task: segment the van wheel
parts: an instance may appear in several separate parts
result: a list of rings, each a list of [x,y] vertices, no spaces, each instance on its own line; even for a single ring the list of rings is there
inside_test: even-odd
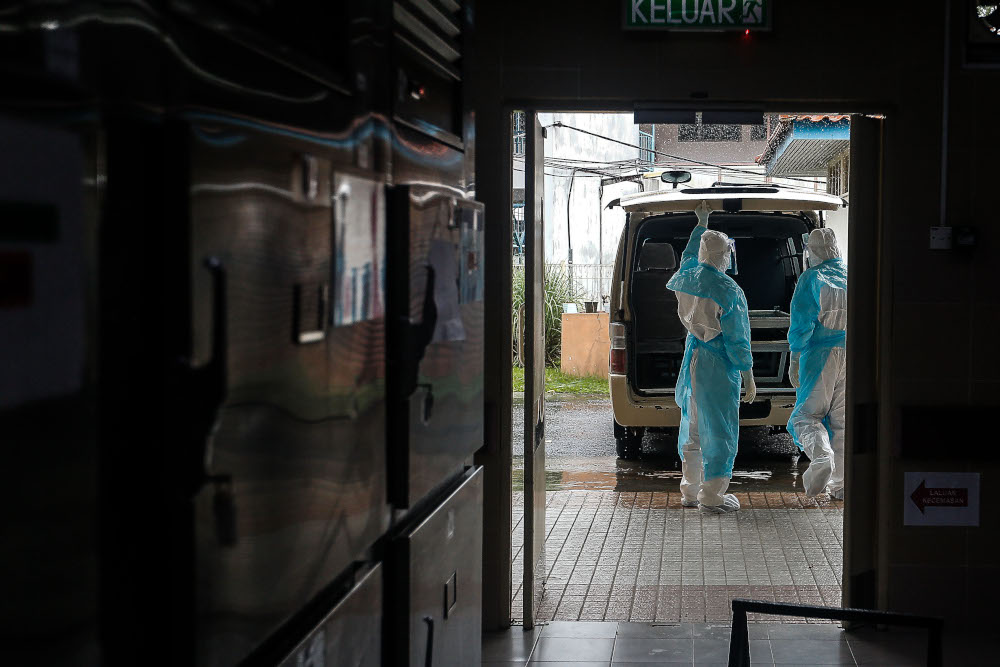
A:
[[[614,432],[616,440],[616,450],[618,458],[625,460],[633,460],[638,459],[641,453],[642,440],[645,429],[641,427],[634,427],[632,428],[624,427],[615,422],[614,425]]]

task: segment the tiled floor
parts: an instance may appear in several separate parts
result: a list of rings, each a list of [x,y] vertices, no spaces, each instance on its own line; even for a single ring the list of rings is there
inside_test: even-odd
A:
[[[645,665],[652,664],[676,666],[726,665],[728,661],[730,628],[719,624],[672,624],[662,625],[622,622],[554,622],[528,632],[517,626],[506,632],[486,634],[483,641],[483,664],[501,666],[542,664],[550,666]],[[838,625],[758,624],[750,625],[751,660],[754,664],[781,665],[893,665],[898,667],[926,664],[926,635],[919,631],[881,632],[870,630],[844,632]],[[985,644],[976,653],[962,640],[950,641],[945,637],[945,664],[988,664],[981,657],[991,653]]]
[[[588,491],[548,491],[546,515],[546,585],[537,620],[543,621],[729,622],[732,597],[839,606],[841,602],[843,504],[839,502],[811,499],[796,493],[736,493],[744,509],[729,515],[704,515],[696,509],[681,508],[679,492],[631,493]],[[516,491],[514,503],[512,619],[520,620],[522,607],[522,495]],[[760,615],[755,620],[778,620]]]

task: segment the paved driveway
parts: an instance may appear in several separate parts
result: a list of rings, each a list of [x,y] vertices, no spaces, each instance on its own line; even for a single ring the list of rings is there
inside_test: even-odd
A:
[[[835,605],[841,604],[843,504],[824,497],[809,500],[801,492],[801,473],[807,465],[787,434],[771,435],[758,429],[742,437],[732,487],[744,509],[726,516],[703,515],[695,509],[681,508],[678,487],[680,475],[674,441],[646,436],[643,460],[627,462],[616,459],[608,398],[554,397],[547,402],[546,448],[547,452],[546,566],[548,577],[538,620],[568,620],[674,622],[728,622],[731,597]],[[515,400],[514,423],[513,619],[521,619],[523,515],[522,403]]]
[[[557,395],[548,397],[546,404],[546,475],[548,491],[565,489],[635,491],[676,491],[680,478],[680,466],[675,439],[649,434],[644,438],[642,459],[635,461],[617,460],[612,422],[609,398]],[[788,433],[771,435],[766,429],[754,428],[742,433],[732,484],[733,491],[797,492],[802,490],[800,476],[809,462],[800,456]],[[523,400],[514,398],[512,441],[514,460],[515,490],[519,490],[523,472]]]

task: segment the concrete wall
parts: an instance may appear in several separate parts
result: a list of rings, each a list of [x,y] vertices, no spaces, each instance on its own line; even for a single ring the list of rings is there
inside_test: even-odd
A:
[[[613,261],[615,248],[624,223],[624,212],[619,209],[605,210],[603,205],[619,196],[637,191],[637,185],[628,183],[614,184],[604,188],[603,197],[599,195],[601,177],[577,171],[570,194],[571,170],[550,168],[546,177],[545,218],[547,222],[545,232],[546,262],[565,262],[568,257],[567,220],[567,197],[570,201],[569,218],[573,247],[573,261],[577,264],[598,264]],[[552,127],[547,130],[545,146],[546,156],[599,161],[638,160],[638,150],[560,127]],[[558,121],[632,144],[638,144],[638,127],[633,124],[631,114],[540,114],[543,126]]]
[[[637,191],[638,186],[630,183],[611,184],[601,191],[599,175],[551,166],[546,167],[545,190],[545,263],[567,263],[569,243],[572,240],[575,264],[599,264],[613,261],[615,248],[624,223],[624,213],[619,209],[604,210],[604,205],[619,196]],[[565,128],[548,127],[545,145],[546,157],[599,162],[629,161],[638,162],[638,150]],[[544,113],[539,118],[544,127],[557,121],[630,144],[638,144],[638,126],[632,123],[632,113]],[[515,156],[513,161],[512,182],[515,190],[524,187],[524,156]],[[571,221],[571,238],[567,236],[567,222]],[[571,200],[567,211],[567,198]]]
[[[680,125],[673,124],[669,125],[657,125],[654,134],[654,144],[656,151],[685,158],[718,164],[737,165],[754,165],[756,157],[763,152],[766,144],[765,140],[751,141],[750,136],[750,126],[741,126],[741,141],[722,141],[702,142],[682,141],[678,139]]]
[[[835,211],[829,211],[825,212],[825,225],[834,231],[844,261],[849,263],[849,254],[848,250],[849,238],[849,230],[848,226],[849,208],[846,208]],[[848,195],[845,199],[851,200]]]
[[[864,388],[849,399],[866,419],[855,427],[852,456],[872,458],[872,493],[847,502],[871,515],[872,532],[847,536],[852,569],[848,574],[849,603],[943,614],[955,624],[989,622],[1000,585],[1000,507],[984,502],[979,528],[917,528],[902,526],[904,471],[973,470],[981,473],[984,498],[1000,483],[1000,464],[980,452],[992,448],[996,430],[986,419],[1000,407],[1000,357],[994,353],[1000,320],[1000,292],[994,289],[998,226],[994,192],[1000,176],[1000,124],[995,122],[1000,92],[1000,69],[963,68],[961,43],[968,3],[837,3],[785,2],[775,7],[773,31],[745,38],[732,34],[639,33],[621,31],[620,3],[612,2],[546,3],[511,0],[505,3],[477,3],[478,33],[470,89],[477,116],[477,197],[485,203],[490,247],[509,246],[509,172],[505,108],[629,110],[636,100],[680,104],[753,103],[775,112],[860,112],[885,114],[880,198],[874,205],[876,232],[863,256],[852,249],[852,276],[863,263],[872,280],[850,298],[874,300],[870,341],[875,347]],[[978,406],[982,420],[964,431],[978,436],[952,442],[899,442],[900,409],[927,406],[921,417],[943,433],[952,421],[966,418],[956,408]],[[981,245],[970,254],[929,251],[928,228],[941,223],[940,166],[944,158],[949,165],[944,221],[978,226]],[[488,434],[488,446],[498,465],[509,458],[509,433],[501,425]],[[487,286],[488,308],[508,309],[502,285]],[[487,390],[488,405],[510,400],[499,383]],[[942,153],[942,109],[951,111]],[[500,354],[491,367],[497,373],[510,363]],[[509,347],[505,338],[486,344],[497,351]],[[943,95],[945,70],[950,74],[949,96]],[[499,274],[500,254],[487,260]],[[928,454],[913,454],[924,443]],[[854,190],[852,207],[861,206]],[[946,49],[946,34],[956,40]]]
[[[609,354],[610,350],[609,327],[609,314],[600,313],[563,313],[561,320],[562,327],[561,350],[561,372],[581,377],[594,376],[607,378],[609,374]]]

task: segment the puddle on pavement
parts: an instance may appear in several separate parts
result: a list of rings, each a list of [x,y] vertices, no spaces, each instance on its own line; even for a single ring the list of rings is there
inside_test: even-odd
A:
[[[677,491],[681,476],[679,464],[665,461],[623,461],[613,457],[590,458],[581,459],[567,458],[554,458],[546,460],[546,490],[612,490],[622,492],[648,492]],[[800,477],[808,463],[789,460],[784,463],[767,461],[765,466],[736,467],[730,486],[731,490],[743,492],[774,491],[793,492],[802,490]],[[514,457],[513,485],[514,491],[523,490],[523,457]]]
[[[676,439],[656,433],[649,433],[643,441],[643,457],[633,462],[616,458],[610,406],[607,398],[567,397],[555,399],[547,396],[546,413],[546,490],[613,490],[626,492],[677,491],[681,476],[680,462],[676,452]],[[739,449],[731,489],[742,492],[774,491],[797,492],[802,490],[801,474],[808,467],[808,458],[801,456],[788,433],[772,433],[766,428],[741,428]],[[514,408],[512,435],[515,454],[522,453],[523,423],[521,410]],[[515,455],[513,460],[513,490],[523,490],[523,456]]]
[[[623,492],[677,491],[681,476],[680,462],[675,453],[660,442],[646,439],[642,459],[627,462],[614,456],[551,456],[546,459],[546,490],[613,490]],[[808,459],[799,455],[789,436],[785,434],[758,439],[741,445],[730,487],[733,491],[748,492],[770,491],[775,492],[796,492],[802,490],[801,475],[808,466]],[[523,490],[523,456],[515,456],[513,474],[514,490]]]

